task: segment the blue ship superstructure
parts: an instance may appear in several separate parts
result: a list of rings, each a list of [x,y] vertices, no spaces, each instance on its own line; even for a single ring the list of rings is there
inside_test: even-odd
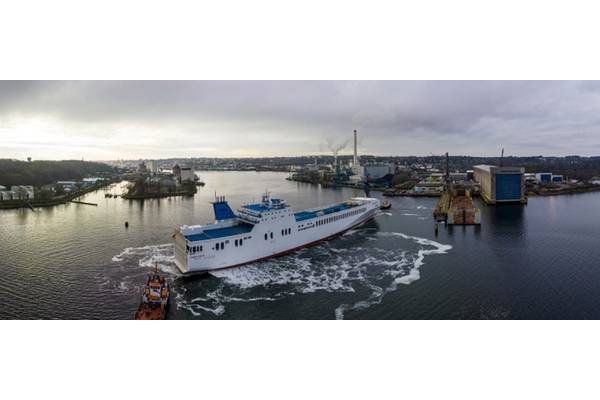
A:
[[[289,205],[282,199],[273,198],[268,194],[264,194],[260,203],[243,205],[238,210],[237,214],[233,211],[224,197],[217,197],[212,204],[215,217],[214,224],[187,226],[178,227],[174,235],[175,247],[175,260],[178,267],[183,273],[199,272],[241,265],[279,255],[320,242],[361,224],[374,217],[379,209],[379,200],[369,198],[353,198],[345,202],[294,213]]]

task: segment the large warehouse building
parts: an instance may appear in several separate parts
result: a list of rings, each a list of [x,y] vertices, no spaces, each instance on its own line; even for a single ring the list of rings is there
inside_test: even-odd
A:
[[[524,168],[518,167],[500,167],[488,165],[479,165],[474,167],[474,179],[480,184],[482,197],[487,204],[506,203],[526,203],[527,201],[525,194],[524,173]]]

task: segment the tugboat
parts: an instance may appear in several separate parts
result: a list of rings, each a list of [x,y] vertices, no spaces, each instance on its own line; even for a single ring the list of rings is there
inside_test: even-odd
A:
[[[169,287],[165,277],[160,275],[158,265],[158,263],[148,275],[147,282],[143,290],[142,301],[135,315],[135,320],[158,320],[165,319],[169,302]]]
[[[385,200],[384,200],[380,207],[381,210],[387,210],[391,208],[391,203],[389,201]]]

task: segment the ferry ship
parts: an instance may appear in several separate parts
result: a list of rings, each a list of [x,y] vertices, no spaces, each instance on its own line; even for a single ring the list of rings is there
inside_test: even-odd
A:
[[[184,225],[177,228],[173,235],[175,246],[175,263],[183,274],[197,273],[238,266],[282,255],[298,249],[313,245],[341,234],[370,220],[376,216],[380,208],[379,199],[359,197],[340,203],[299,212],[294,212],[284,200],[271,197],[268,193],[263,195],[261,203],[242,205],[236,215],[224,197],[217,197],[212,204],[216,221],[211,224],[190,226]]]

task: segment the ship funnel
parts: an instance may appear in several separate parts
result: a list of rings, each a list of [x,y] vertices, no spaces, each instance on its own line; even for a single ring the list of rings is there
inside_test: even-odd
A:
[[[235,218],[237,217],[229,205],[224,196],[216,197],[215,202],[212,203],[213,207],[214,214],[217,221]]]

